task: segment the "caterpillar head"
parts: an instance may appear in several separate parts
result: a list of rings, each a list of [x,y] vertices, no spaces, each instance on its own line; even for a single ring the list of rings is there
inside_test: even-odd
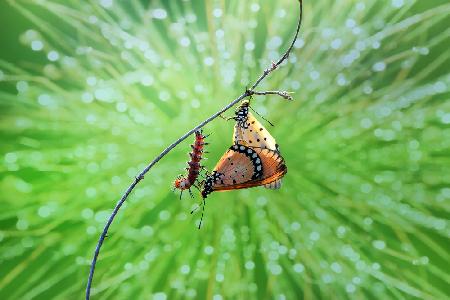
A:
[[[186,179],[182,177],[177,178],[174,182],[174,187],[178,189],[183,190],[187,188],[186,186],[187,184]]]

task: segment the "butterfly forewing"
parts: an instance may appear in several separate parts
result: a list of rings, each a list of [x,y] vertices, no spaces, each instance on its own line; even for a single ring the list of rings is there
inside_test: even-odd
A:
[[[247,116],[245,121],[240,122],[236,122],[235,127],[234,125],[233,142],[236,144],[240,144],[251,147],[265,148],[278,151],[278,145],[275,140],[272,136],[268,131],[251,113],[252,112],[247,111]]]

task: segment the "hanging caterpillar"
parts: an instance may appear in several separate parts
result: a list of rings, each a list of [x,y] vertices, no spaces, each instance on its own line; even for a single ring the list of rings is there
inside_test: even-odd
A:
[[[189,190],[191,197],[193,197],[190,187],[194,186],[200,172],[200,170],[204,167],[200,165],[200,161],[204,152],[204,146],[208,144],[204,141],[207,136],[203,135],[201,131],[195,131],[195,139],[194,144],[191,145],[192,150],[189,154],[191,159],[186,163],[190,166],[186,169],[188,172],[188,174],[184,176],[180,174],[174,182],[174,189],[178,189],[181,190],[180,199],[182,194],[184,190]]]

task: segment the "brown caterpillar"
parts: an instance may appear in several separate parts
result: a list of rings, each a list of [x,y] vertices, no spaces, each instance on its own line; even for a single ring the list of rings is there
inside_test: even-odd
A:
[[[183,190],[189,190],[191,197],[193,197],[190,187],[194,186],[199,174],[201,169],[204,167],[200,165],[201,159],[204,152],[204,146],[208,144],[204,141],[207,136],[203,136],[202,131],[195,131],[195,142],[191,146],[192,150],[189,154],[191,159],[186,163],[190,166],[186,169],[188,172],[188,174],[184,176],[180,174],[174,182],[174,189],[181,189],[180,200]]]

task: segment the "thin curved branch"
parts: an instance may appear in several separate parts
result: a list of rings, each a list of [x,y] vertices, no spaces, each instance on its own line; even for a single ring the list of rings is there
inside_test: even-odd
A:
[[[110,226],[119,210],[130,194],[136,186],[144,177],[147,172],[159,161],[174,148],[197,130],[203,127],[239,102],[243,99],[255,93],[254,90],[265,77],[279,66],[289,55],[298,36],[301,25],[303,11],[302,4],[302,0],[299,0],[299,5],[300,13],[296,31],[294,38],[288,49],[280,59],[276,63],[272,63],[272,66],[266,69],[253,85],[242,94],[231,102],[226,106],[214,114],[186,133],[161,152],[155,159],[148,164],[134,180],[132,184],[127,189],[116,205],[101,234],[98,241],[91,264],[86,290],[86,300],[90,300],[90,293],[96,264],[101,247],[108,232]]]
[[[251,91],[251,94],[254,95],[277,95],[287,100],[293,100],[292,96],[289,94],[293,92],[281,91]]]
[[[300,10],[299,15],[299,19],[298,21],[295,35],[289,47],[285,53],[281,57],[277,62],[273,62],[271,67],[268,68],[264,70],[263,74],[259,77],[250,89],[250,90],[254,90],[265,77],[273,71],[279,67],[277,66],[281,65],[281,63],[288,58],[291,51],[297,39],[301,25],[302,21],[303,13],[303,5],[302,0],[299,0],[299,6]]]

